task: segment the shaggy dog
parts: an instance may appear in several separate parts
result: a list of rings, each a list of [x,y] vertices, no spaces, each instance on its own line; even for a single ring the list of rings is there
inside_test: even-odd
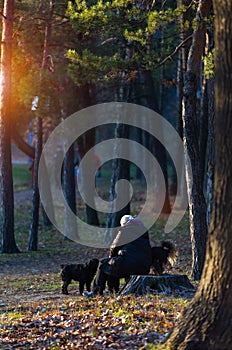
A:
[[[166,264],[167,264],[168,261],[172,267],[175,263],[178,255],[178,252],[174,244],[169,241],[163,241],[159,247],[152,247],[152,259],[151,272],[157,275],[162,275]]]
[[[67,286],[70,284],[72,280],[79,281],[79,290],[81,295],[84,291],[84,287],[86,284],[86,288],[90,293],[91,289],[91,283],[94,277],[98,267],[99,261],[98,259],[91,259],[90,261],[84,264],[73,264],[61,265],[61,277],[63,282],[62,289],[62,293],[64,294],[68,294]]]

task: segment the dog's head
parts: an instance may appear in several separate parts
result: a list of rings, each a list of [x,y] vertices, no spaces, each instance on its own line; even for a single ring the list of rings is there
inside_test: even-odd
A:
[[[92,270],[90,271],[96,272],[97,269],[99,264],[99,260],[95,258],[93,259],[91,259],[87,264],[88,268]]]
[[[162,247],[167,253],[167,259],[172,267],[173,267],[176,262],[178,255],[178,251],[174,243],[173,243],[169,241],[162,241]]]

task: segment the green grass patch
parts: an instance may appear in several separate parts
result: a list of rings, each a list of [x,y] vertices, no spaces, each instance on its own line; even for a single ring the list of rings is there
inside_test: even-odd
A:
[[[29,169],[29,165],[27,164],[13,164],[12,167],[13,174],[13,178],[14,188],[17,190],[23,190],[31,188],[31,173]]]

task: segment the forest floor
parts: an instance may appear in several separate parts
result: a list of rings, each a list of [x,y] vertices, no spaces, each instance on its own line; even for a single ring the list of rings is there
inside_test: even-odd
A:
[[[63,295],[61,291],[60,264],[65,263],[85,262],[94,257],[101,258],[107,256],[108,250],[87,247],[65,239],[62,235],[53,228],[49,229],[40,224],[39,235],[38,252],[27,252],[27,246],[30,218],[32,190],[15,192],[15,214],[16,240],[21,252],[20,254],[1,254],[0,259],[0,326],[1,332],[0,349],[69,349],[73,348],[86,349],[148,349],[153,348],[165,349],[165,345],[150,345],[159,344],[175,325],[183,310],[193,295],[193,293],[184,293],[177,290],[169,294],[155,292],[144,296],[123,296],[111,295],[106,291],[105,296],[91,299],[79,295],[78,283],[74,283],[69,286],[69,295]],[[186,215],[176,229],[171,234],[164,234],[163,230],[165,218],[159,219],[150,232],[153,241],[157,244],[164,239],[171,239],[176,245],[179,252],[178,260],[174,268],[167,267],[165,273],[178,274],[186,274],[190,279],[191,259],[191,245],[189,235],[188,217]],[[133,207],[140,207],[142,201],[140,191],[133,203]]]

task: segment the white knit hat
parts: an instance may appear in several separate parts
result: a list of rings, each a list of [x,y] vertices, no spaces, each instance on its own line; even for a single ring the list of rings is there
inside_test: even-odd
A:
[[[120,225],[123,226],[128,222],[128,221],[133,220],[133,216],[129,215],[126,215],[122,216],[122,217],[120,221]]]

